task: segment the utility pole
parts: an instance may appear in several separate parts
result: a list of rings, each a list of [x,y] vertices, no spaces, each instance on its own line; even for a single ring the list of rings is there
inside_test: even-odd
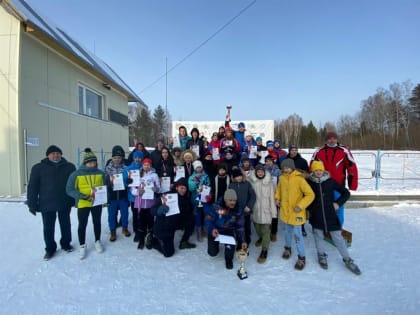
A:
[[[168,117],[167,100],[167,90],[168,92],[167,85],[167,76],[168,72],[167,57],[166,58],[166,64],[165,79],[166,83],[165,84],[165,110],[166,126],[165,130],[166,138],[166,145],[170,144],[169,143],[169,124]]]

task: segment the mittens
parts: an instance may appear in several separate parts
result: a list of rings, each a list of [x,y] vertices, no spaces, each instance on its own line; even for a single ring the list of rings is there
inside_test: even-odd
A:
[[[164,215],[169,212],[169,207],[165,205],[162,205],[158,208],[157,213],[159,215]]]

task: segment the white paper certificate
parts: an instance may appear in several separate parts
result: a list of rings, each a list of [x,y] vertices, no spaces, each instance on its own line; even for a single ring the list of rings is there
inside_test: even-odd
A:
[[[213,148],[212,151],[212,159],[216,161],[219,160],[220,160],[220,155],[219,148]]]
[[[169,194],[165,194],[164,197],[166,197],[166,204],[169,208],[169,212],[165,214],[168,216],[174,215],[180,213],[179,207],[178,204],[178,194],[176,193],[171,193]]]
[[[202,188],[202,190],[200,194],[200,201],[205,202],[207,202],[206,197],[208,195],[210,195],[211,191],[211,187],[209,186],[203,185]]]
[[[236,242],[234,237],[232,236],[219,234],[219,236],[214,240],[220,242],[221,244],[225,244],[236,245]]]
[[[262,151],[258,152],[260,153],[261,158],[259,162],[259,163],[264,164],[265,164],[265,157],[268,156],[268,151]]]
[[[107,188],[104,184],[104,186],[100,186],[93,188],[94,193],[95,191],[93,203],[92,207],[93,206],[102,205],[107,203]]]
[[[170,177],[162,177],[161,180],[161,186],[160,193],[164,193],[170,191]]]
[[[145,185],[144,190],[145,191],[141,197],[144,200],[153,200],[154,198],[154,192],[153,190],[154,186],[153,182],[149,184],[147,184]]]
[[[257,155],[257,146],[251,146],[249,154],[249,158],[252,159],[256,159]]]
[[[116,174],[112,175],[113,191],[115,191],[124,190],[125,188],[123,180],[123,177],[121,173],[120,174]]]
[[[199,145],[192,145],[191,148],[192,151],[196,154],[198,158],[200,157],[199,150]]]
[[[127,186],[132,187],[136,187],[140,186],[140,170],[136,169],[138,170],[129,170],[128,173],[128,178],[130,178],[134,181],[132,183]]]
[[[176,166],[175,169],[176,175],[174,179],[174,183],[175,182],[179,179],[181,178],[185,178],[185,170],[184,166],[180,165],[182,166]]]
[[[176,147],[181,147],[180,140],[179,142],[179,137],[177,136],[176,135],[173,139],[173,145],[174,149]]]

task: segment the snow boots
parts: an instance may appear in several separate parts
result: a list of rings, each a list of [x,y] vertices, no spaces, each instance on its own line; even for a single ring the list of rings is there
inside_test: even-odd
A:
[[[306,260],[305,256],[299,256],[298,254],[298,259],[294,267],[297,270],[303,270],[305,266],[306,262]]]
[[[318,262],[321,267],[322,268],[326,270],[327,268],[328,270],[328,266],[327,257],[328,257],[326,253],[322,253],[324,254],[318,254]]]
[[[257,247],[260,247],[262,244],[262,238],[260,238],[255,242],[255,246]]]
[[[126,237],[130,237],[131,235],[131,234],[127,228],[123,228],[122,230],[122,234]]]
[[[258,256],[257,262],[261,264],[265,263],[265,262],[267,258],[268,250],[263,248],[261,252],[259,258]]]
[[[361,273],[360,269],[359,268],[350,257],[343,259],[344,262],[347,268],[352,272],[357,275],[360,275]]]
[[[291,247],[284,247],[284,251],[282,255],[282,258],[285,259],[289,259],[291,255],[292,252]]]
[[[117,237],[116,235],[116,231],[111,231],[110,239],[108,239],[112,242],[116,241]]]

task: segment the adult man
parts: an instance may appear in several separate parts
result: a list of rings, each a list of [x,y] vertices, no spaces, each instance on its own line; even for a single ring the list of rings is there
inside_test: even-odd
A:
[[[326,143],[323,147],[316,151],[314,153],[311,159],[311,163],[316,160],[322,161],[326,170],[330,173],[331,178],[335,180],[340,184],[344,186],[347,178],[348,188],[353,191],[357,190],[358,184],[358,171],[356,163],[348,147],[338,143],[338,135],[334,132],[328,132],[325,137]],[[342,226],[344,222],[344,210],[341,206],[337,212]]]
[[[75,170],[75,166],[62,157],[62,151],[57,145],[50,145],[46,151],[46,158],[32,167],[27,192],[27,203],[30,213],[36,216],[36,212],[41,212],[43,223],[43,232],[45,244],[45,251],[44,260],[48,260],[52,258],[57,249],[57,245],[54,239],[56,218],[58,213],[58,217],[61,233],[60,245],[62,249],[70,253],[73,249],[71,243],[71,233],[70,212],[71,208],[74,204],[74,200],[66,194],[66,185],[69,175]]]
[[[286,158],[289,158],[293,160],[295,164],[295,168],[306,173],[310,172],[309,171],[308,164],[306,160],[298,152],[298,148],[296,145],[292,144],[289,147],[289,153],[288,153]]]

